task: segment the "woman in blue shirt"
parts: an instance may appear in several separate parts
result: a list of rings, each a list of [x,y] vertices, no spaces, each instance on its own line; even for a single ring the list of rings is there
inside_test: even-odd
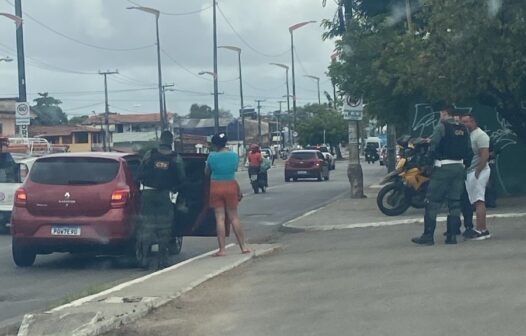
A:
[[[226,254],[225,245],[225,219],[228,218],[238,241],[242,253],[251,253],[245,242],[243,229],[240,223],[238,212],[238,206],[242,196],[239,186],[235,178],[235,174],[238,168],[239,158],[237,154],[226,148],[227,138],[224,132],[212,136],[212,143],[217,150],[209,154],[207,162],[206,173],[211,176],[210,189],[210,197],[209,204],[215,211],[217,234],[219,250],[214,256],[223,256]]]

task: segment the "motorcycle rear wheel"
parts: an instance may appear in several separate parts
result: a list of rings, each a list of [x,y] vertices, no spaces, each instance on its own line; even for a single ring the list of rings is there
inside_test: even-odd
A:
[[[396,183],[392,183],[383,187],[378,194],[377,199],[377,205],[381,212],[388,216],[398,216],[402,214],[407,211],[410,206],[410,203],[405,194],[404,186]]]

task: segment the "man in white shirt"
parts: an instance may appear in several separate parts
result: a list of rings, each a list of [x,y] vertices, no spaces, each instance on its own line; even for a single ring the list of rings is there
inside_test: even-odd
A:
[[[491,237],[486,225],[486,216],[485,193],[486,187],[488,183],[490,175],[490,168],[488,164],[490,140],[489,136],[479,128],[476,120],[470,113],[462,117],[463,122],[470,132],[471,143],[474,156],[470,166],[467,171],[466,188],[468,192],[470,202],[475,206],[476,212],[476,229],[466,235],[466,238],[474,240],[485,240]]]

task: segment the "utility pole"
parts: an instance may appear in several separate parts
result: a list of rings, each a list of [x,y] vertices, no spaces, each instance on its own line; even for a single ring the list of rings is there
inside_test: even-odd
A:
[[[119,74],[118,70],[114,70],[116,71],[107,71],[103,72],[99,71],[99,74],[104,76],[104,81],[105,103],[105,111],[104,122],[105,126],[104,141],[104,150],[105,152],[110,150],[111,148],[110,144],[109,119],[109,105],[108,98],[107,77],[108,75]]]
[[[27,100],[26,86],[25,69],[24,41],[23,38],[23,24],[17,25],[16,33],[17,53],[18,73],[19,95],[19,102],[26,102]],[[15,0],[15,16],[22,18],[22,9],[21,0]]]
[[[257,107],[258,119],[258,140],[260,147],[262,144],[262,139],[261,120],[261,102],[263,102],[266,100],[254,100],[258,103]]]
[[[218,87],[218,79],[217,44],[217,14],[216,16],[217,9],[217,5],[216,0],[213,0],[213,55],[214,89],[214,131],[216,135],[219,131],[219,108]]]
[[[162,87],[162,91],[163,111],[161,118],[161,126],[163,129],[167,129],[171,131],[172,133],[173,129],[169,129],[169,125],[167,111],[166,93],[167,89],[175,86],[175,84],[171,83],[173,84],[165,84],[160,87]]]
[[[282,105],[283,103],[287,103],[287,101],[278,101],[279,105],[279,112],[278,125],[278,129],[280,133],[281,142],[283,147],[285,146],[285,138],[284,133],[282,129],[283,128],[282,109]]]

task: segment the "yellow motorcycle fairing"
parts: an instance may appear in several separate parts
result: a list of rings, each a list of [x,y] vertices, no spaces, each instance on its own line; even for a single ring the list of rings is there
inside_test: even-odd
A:
[[[405,181],[407,185],[411,186],[414,190],[419,190],[424,183],[428,181],[429,181],[429,177],[424,176],[422,172],[419,168],[412,168],[407,171],[402,173],[401,175],[402,177]]]

